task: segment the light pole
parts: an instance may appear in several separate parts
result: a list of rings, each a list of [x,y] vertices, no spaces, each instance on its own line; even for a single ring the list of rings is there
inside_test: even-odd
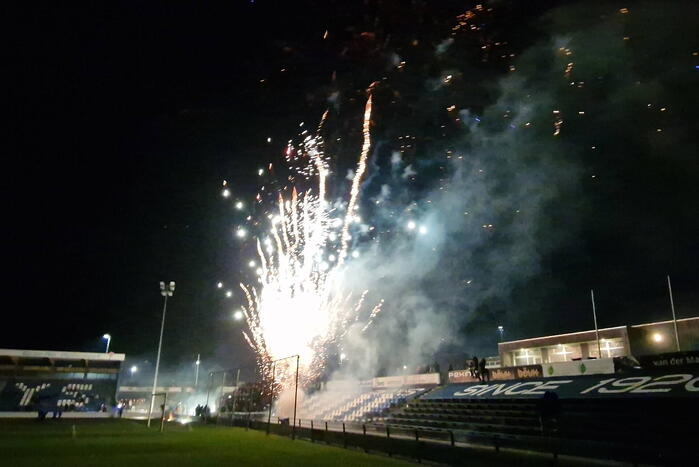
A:
[[[147,426],[150,427],[151,417],[154,404],[154,399],[156,391],[159,368],[163,336],[167,305],[167,298],[173,296],[175,288],[175,281],[170,281],[167,285],[161,281],[160,284],[160,288],[161,294],[164,298],[163,310],[162,315],[160,334],[157,355],[153,386],[150,405],[147,422]]]
[[[594,296],[594,292],[591,288],[591,299],[593,315],[596,337],[598,352],[598,358],[602,358],[600,342],[599,331],[596,314],[596,309]]]
[[[210,392],[213,382],[213,380],[214,372],[209,372],[209,383],[207,387],[207,395],[205,405],[208,409],[209,397]]]
[[[270,398],[268,412],[268,418],[267,429],[266,433],[268,436],[270,432],[271,416],[272,407],[274,396],[274,391],[275,369],[276,361],[272,361],[272,370],[270,382]]]
[[[503,342],[504,338],[504,328],[501,324],[499,327],[498,325],[498,330],[500,334],[500,342]]]
[[[236,374],[235,392],[234,393],[233,404],[232,415],[231,419],[233,420],[235,417],[236,407],[238,396],[240,380],[240,368],[238,368]]]
[[[197,359],[195,363],[196,368],[195,373],[195,382],[194,387],[195,385],[195,391],[198,386],[198,377],[200,365],[200,354],[198,354],[197,357]]]
[[[214,383],[214,378],[215,374],[222,373],[222,381],[221,386],[220,397],[223,397],[226,379],[226,374],[233,370],[222,370],[216,371],[209,372],[209,384],[207,389],[206,406],[208,407],[209,400],[209,396]],[[236,381],[240,381],[239,380],[240,369],[237,369],[237,376]]]
[[[108,353],[111,340],[111,335],[107,333],[103,335],[102,338],[107,340],[106,348],[105,353]]]
[[[673,320],[674,331],[675,335],[676,348],[677,352],[681,351],[679,336],[676,317],[674,303],[672,288],[669,274],[667,277],[667,281],[670,301]]]

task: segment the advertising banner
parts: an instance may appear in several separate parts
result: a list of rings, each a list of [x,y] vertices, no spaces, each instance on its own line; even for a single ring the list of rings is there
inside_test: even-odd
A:
[[[689,351],[685,352],[678,352],[658,354],[654,355],[642,356],[638,358],[642,368],[650,370],[661,369],[668,369],[674,367],[695,366],[699,366],[699,351]]]
[[[574,376],[604,374],[614,374],[615,370],[613,358],[605,358],[601,359],[593,359],[565,362],[543,364],[544,373],[543,377]]]
[[[430,373],[428,374],[402,375],[396,376],[381,377],[373,378],[372,382],[372,386],[374,389],[391,388],[413,385],[411,386],[422,385],[438,385],[440,382],[439,377],[439,373]]]
[[[493,381],[522,379],[535,378],[539,378],[543,377],[542,365],[522,365],[524,366],[494,368],[488,369],[489,375],[489,379]],[[450,383],[479,382],[478,378],[471,376],[470,370],[456,370],[449,372],[448,378]]]
[[[448,383],[455,383],[476,382],[480,380],[471,375],[470,370],[452,370],[454,371],[449,371],[448,376]]]
[[[561,399],[652,397],[699,397],[699,370],[691,373],[682,372],[660,375],[641,374],[630,376],[577,376],[501,382],[489,382],[477,384],[452,384],[431,392],[421,398],[426,399],[478,399],[541,398],[546,391],[555,392]]]
[[[371,387],[371,380],[362,381],[358,382],[357,380],[351,379],[345,380],[334,380],[328,381],[325,385],[325,389],[331,391],[340,391],[351,392],[356,390],[357,386],[365,386]]]
[[[381,377],[373,378],[372,383],[372,387],[375,389],[387,388],[398,387],[403,386],[403,376],[389,376],[385,377]]]
[[[404,385],[414,385],[412,386],[421,385],[440,385],[440,377],[439,373],[428,373],[424,374],[406,375],[404,379]]]

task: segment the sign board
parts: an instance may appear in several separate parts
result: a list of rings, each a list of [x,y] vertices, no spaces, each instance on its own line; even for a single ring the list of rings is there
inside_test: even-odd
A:
[[[688,351],[686,352],[678,352],[658,354],[654,355],[642,356],[638,358],[642,368],[650,370],[661,369],[669,370],[669,369],[674,367],[695,366],[699,366],[699,351]]]
[[[477,384],[451,384],[433,391],[423,396],[422,399],[476,399],[541,398],[548,391],[556,393],[562,399],[652,397],[699,397],[699,370],[691,373],[686,372],[658,375],[640,373],[632,376],[624,375],[576,376],[500,382],[489,382]]]
[[[615,370],[613,358],[603,358],[601,359],[589,359],[576,361],[564,362],[550,363],[542,365],[544,370],[544,377],[573,376],[604,374],[614,374]]]
[[[406,386],[431,385],[438,385],[440,381],[439,373],[428,373],[426,374],[403,375],[395,376],[381,377],[373,378],[372,383],[372,387],[375,389],[388,388],[392,388]]]
[[[455,383],[476,382],[480,380],[471,375],[471,371],[467,370],[457,370],[449,371],[448,376],[448,383]]]
[[[373,378],[372,382],[372,386],[374,389],[387,388],[398,387],[403,386],[403,376],[389,376],[385,377],[381,377]]]
[[[440,385],[440,373],[428,373],[426,374],[405,375],[404,380],[404,385]]]
[[[542,365],[522,365],[524,366],[494,368],[488,369],[489,375],[489,379],[492,381],[535,378],[539,378],[543,377]],[[465,382],[479,382],[478,378],[471,376],[469,369],[461,370],[450,371],[448,377],[450,383]]]
[[[327,382],[325,389],[331,391],[342,391],[349,392],[356,391],[357,386],[364,386],[366,385],[371,386],[371,380],[359,381],[352,379],[346,380],[332,380]]]

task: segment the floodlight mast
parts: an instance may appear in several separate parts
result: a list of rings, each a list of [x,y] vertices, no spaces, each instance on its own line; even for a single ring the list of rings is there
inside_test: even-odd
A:
[[[200,364],[201,362],[200,358],[200,354],[197,354],[197,359],[195,362],[196,369],[195,374],[195,381],[194,385],[195,387],[195,391],[198,387],[198,379]]]
[[[153,385],[150,404],[147,421],[147,426],[150,427],[152,413],[154,406],[154,400],[156,393],[157,382],[162,345],[167,306],[167,298],[173,296],[175,288],[175,281],[170,281],[167,285],[162,280],[160,283],[160,291],[164,299],[162,316],[156,363]]]
[[[111,340],[111,335],[107,333],[102,336],[102,338],[107,340],[106,349],[105,348],[105,353],[109,353],[109,349]]]

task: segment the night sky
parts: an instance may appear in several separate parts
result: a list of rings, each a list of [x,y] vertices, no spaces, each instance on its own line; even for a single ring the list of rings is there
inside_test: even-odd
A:
[[[405,155],[419,171],[409,196],[417,200],[441,178],[435,162],[454,141],[475,148],[463,125],[445,110],[452,103],[472,116],[488,117],[502,91],[494,84],[515,72],[525,76],[525,88],[545,92],[553,108],[568,109],[550,161],[566,161],[565,184],[542,202],[536,228],[537,265],[497,296],[479,301],[457,325],[464,340],[454,346],[463,352],[495,352],[496,326],[503,323],[510,339],[590,328],[589,289],[595,287],[600,327],[670,319],[665,276],[672,275],[678,317],[696,316],[699,305],[699,165],[697,161],[699,45],[695,31],[698,9],[692,2],[601,2],[594,12],[576,2],[492,2],[493,11],[479,13],[480,30],[457,40],[441,58],[434,52],[458,22],[456,17],[477,5],[460,2],[338,1],[258,1],[230,1],[226,7],[179,3],[96,2],[79,6],[50,3],[12,12],[17,32],[10,41],[5,113],[12,139],[4,160],[4,321],[0,329],[0,348],[98,351],[103,349],[102,333],[113,334],[112,350],[148,359],[155,352],[162,301],[157,282],[175,280],[178,286],[169,308],[164,353],[166,363],[189,362],[198,354],[227,368],[253,361],[230,314],[240,303],[238,296],[226,300],[215,283],[237,284],[246,268],[232,232],[241,215],[220,197],[222,180],[227,180],[238,197],[251,201],[259,186],[257,169],[281,160],[282,146],[297,133],[299,121],[317,122],[334,91],[343,104],[328,132],[347,137],[347,145],[334,147],[339,168],[351,165],[360,138],[361,108],[367,86],[378,79],[374,139],[388,148],[399,134],[417,135],[416,152]],[[555,41],[576,51],[574,73],[589,73],[585,97],[570,97],[568,80],[553,86],[565,72],[547,73],[558,66],[540,51]],[[427,85],[451,72],[459,79],[445,91],[434,91]],[[388,70],[394,53],[409,63],[402,75]],[[545,133],[552,138],[554,116],[546,110]],[[470,259],[488,266],[487,255],[475,252]],[[585,103],[585,122],[576,120],[580,101]],[[460,281],[458,260],[449,272]],[[493,236],[493,249],[508,241]],[[450,305],[468,302],[467,294]]]

